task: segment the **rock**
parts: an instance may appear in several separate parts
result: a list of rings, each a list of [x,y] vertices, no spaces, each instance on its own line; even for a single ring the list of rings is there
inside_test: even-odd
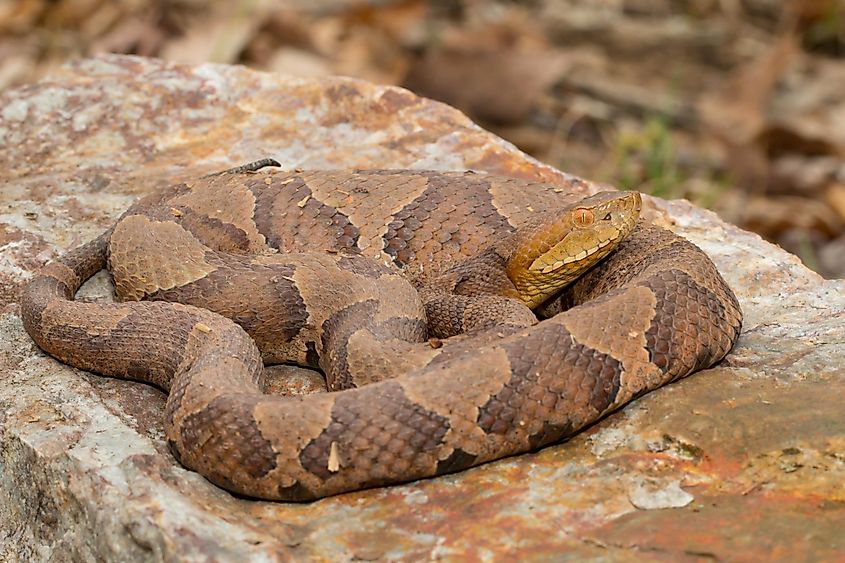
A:
[[[564,444],[445,477],[339,496],[304,505],[261,502],[234,497],[177,464],[162,439],[164,394],[148,386],[100,377],[64,366],[41,353],[23,331],[14,297],[18,286],[49,258],[98,234],[138,196],[168,184],[270,155],[290,167],[402,167],[479,170],[563,183],[588,194],[599,187],[538,163],[449,108],[399,89],[339,78],[297,79],[214,65],[187,66],[131,57],[109,56],[76,62],[38,84],[0,93],[0,248],[0,413],[0,560],[146,560],[223,561],[309,559],[485,559],[501,553],[548,557],[633,559],[657,549],[673,559],[704,553],[714,558],[828,560],[845,550],[845,417],[845,283],[823,280],[787,253],[682,201],[649,200],[649,215],[700,245],[714,260],[739,297],[747,318],[739,344],[722,365],[647,395]],[[638,483],[661,483],[660,510],[638,510],[629,500]],[[91,298],[111,299],[108,279],[101,275],[85,288]]]

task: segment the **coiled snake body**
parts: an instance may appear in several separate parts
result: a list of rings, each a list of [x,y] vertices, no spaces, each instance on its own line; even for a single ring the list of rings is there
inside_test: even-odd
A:
[[[46,265],[23,290],[20,304],[25,327],[39,346],[63,362],[98,373],[151,382],[167,390],[166,433],[173,452],[183,464],[228,490],[265,499],[302,500],[451,472],[559,441],[641,394],[720,361],[738,338],[742,316],[736,299],[706,255],[688,241],[637,220],[640,202],[638,193],[604,193],[580,202],[560,187],[477,174],[415,171],[287,172],[246,169],[178,185],[138,201],[106,234]],[[290,398],[262,394],[263,363],[293,362],[322,369],[333,392]],[[72,301],[77,288],[108,262],[121,303],[99,304]],[[527,307],[547,311],[562,309],[561,303],[572,307],[540,322]],[[615,247],[615,251],[560,293],[560,288]]]

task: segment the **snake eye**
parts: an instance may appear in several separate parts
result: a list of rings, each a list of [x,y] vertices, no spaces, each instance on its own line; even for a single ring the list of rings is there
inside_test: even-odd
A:
[[[581,208],[574,210],[573,220],[576,226],[583,227],[587,227],[593,224],[594,220],[594,216],[593,212],[588,209]]]
[[[611,219],[611,213],[609,212],[603,217],[603,221],[610,221]]]

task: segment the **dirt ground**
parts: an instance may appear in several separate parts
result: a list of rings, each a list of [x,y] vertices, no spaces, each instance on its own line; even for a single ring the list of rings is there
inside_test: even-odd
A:
[[[570,173],[669,198],[684,197],[784,247],[826,277],[845,277],[845,2],[841,0],[429,0],[244,0],[239,2],[186,0],[8,0],[0,3],[0,90],[36,81],[69,58],[104,52],[128,53],[189,62],[241,63],[259,69],[302,76],[341,74],[404,87],[459,107],[481,124],[544,161]]]

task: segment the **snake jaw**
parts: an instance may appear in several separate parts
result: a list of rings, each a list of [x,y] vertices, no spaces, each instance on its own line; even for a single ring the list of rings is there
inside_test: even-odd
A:
[[[541,304],[607,255],[633,230],[641,209],[641,195],[637,192],[602,192],[564,208],[550,219],[530,225],[516,233],[515,250],[511,253],[507,266],[508,276],[514,284],[523,302],[532,308]]]
[[[576,255],[567,257],[563,260],[557,260],[554,264],[543,267],[532,267],[531,270],[535,271],[539,271],[543,274],[550,274],[557,271],[561,268],[570,264],[582,261],[588,257],[593,255],[598,251],[602,249],[612,242],[611,240],[603,240],[590,249],[582,251]]]

